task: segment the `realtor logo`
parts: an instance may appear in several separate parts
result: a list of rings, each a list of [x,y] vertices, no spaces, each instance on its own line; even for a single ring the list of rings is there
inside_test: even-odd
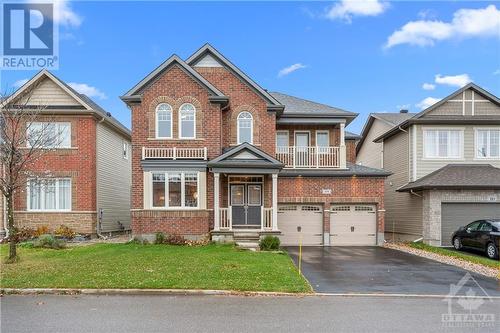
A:
[[[57,26],[54,21],[54,5],[51,3],[3,3],[1,10],[2,24],[2,60],[0,68],[5,69],[17,69],[21,70],[32,69],[49,68],[54,69],[58,67],[58,58],[57,53],[58,49],[57,30]]]

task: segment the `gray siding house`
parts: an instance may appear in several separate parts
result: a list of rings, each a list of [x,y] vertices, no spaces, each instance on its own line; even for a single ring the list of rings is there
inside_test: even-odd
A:
[[[362,139],[357,148],[358,152],[357,163],[365,163],[374,161],[366,151],[375,144],[381,145],[381,164],[385,170],[392,172],[385,183],[386,214],[386,238],[411,240],[423,237],[424,242],[432,245],[451,246],[451,234],[460,227],[472,221],[487,218],[500,218],[500,101],[498,97],[471,83],[418,114],[414,114],[372,140],[375,120],[368,120]]]

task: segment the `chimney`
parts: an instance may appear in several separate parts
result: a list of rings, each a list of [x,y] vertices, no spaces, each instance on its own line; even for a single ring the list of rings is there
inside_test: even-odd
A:
[[[401,109],[400,112],[401,113],[403,114],[408,113],[408,109]]]

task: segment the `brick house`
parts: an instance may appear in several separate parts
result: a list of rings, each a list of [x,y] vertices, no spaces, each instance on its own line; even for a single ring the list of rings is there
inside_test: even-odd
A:
[[[345,127],[356,117],[356,113],[280,93],[272,93],[262,88],[208,43],[184,61],[174,54],[120,98],[132,109],[132,231],[137,236],[151,237],[157,232],[180,234],[194,239],[210,235],[213,240],[226,241],[261,237],[267,234],[278,234],[284,244],[297,244],[300,232],[306,245],[375,245],[383,242],[384,222],[384,180],[388,173],[383,170],[355,165],[355,144],[359,137],[346,131]]]
[[[26,189],[15,193],[14,204],[15,220],[19,227],[24,226],[34,228],[45,226],[52,230],[62,224],[84,234],[95,234],[99,232],[111,232],[130,229],[130,188],[131,182],[130,131],[88,97],[77,92],[47,70],[42,70],[14,93],[4,105],[14,105],[39,106],[43,109],[31,126],[52,126],[60,130],[57,135],[61,137],[55,147],[30,166]],[[5,201],[1,199],[2,219],[2,229],[6,229]]]

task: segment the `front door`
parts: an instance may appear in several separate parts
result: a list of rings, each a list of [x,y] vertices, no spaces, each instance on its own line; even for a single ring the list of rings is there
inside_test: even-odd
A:
[[[262,190],[262,184],[230,184],[230,198],[232,210],[232,222],[233,226],[260,227],[261,223]]]

